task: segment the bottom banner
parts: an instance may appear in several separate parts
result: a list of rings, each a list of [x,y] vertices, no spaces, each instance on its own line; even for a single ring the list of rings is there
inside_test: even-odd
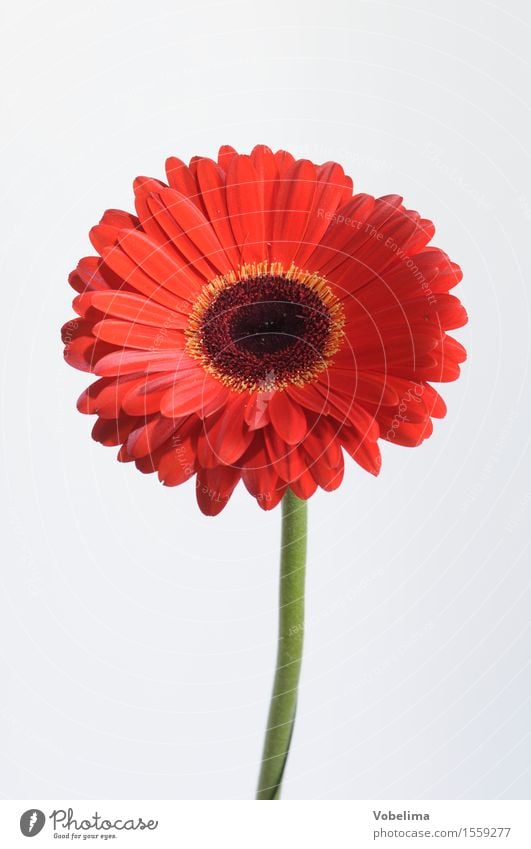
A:
[[[371,846],[424,847],[441,845],[458,846],[494,846],[527,849],[531,846],[531,803],[527,801],[402,801],[296,801],[270,806],[239,801],[65,800],[0,801],[0,847],[28,846],[27,840],[35,838],[35,847],[66,844],[126,847],[177,847],[214,849],[270,849],[273,844],[285,849],[297,846],[342,849],[358,849]]]

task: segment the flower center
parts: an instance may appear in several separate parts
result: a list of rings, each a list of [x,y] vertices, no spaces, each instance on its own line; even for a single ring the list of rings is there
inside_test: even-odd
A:
[[[282,389],[291,383],[301,385],[311,380],[326,367],[331,357],[338,349],[344,320],[342,308],[323,278],[292,266],[287,272],[278,264],[261,263],[257,266],[243,266],[238,275],[219,277],[207,285],[194,305],[187,333],[189,353],[201,361],[207,370],[225,384],[238,391],[258,389]]]
[[[309,316],[305,315],[308,309],[295,302],[271,299],[258,301],[233,308],[234,314],[230,330],[235,346],[256,354],[273,354],[291,347],[308,334]],[[266,282],[274,284],[278,282],[278,288],[284,288],[282,279],[271,278]],[[274,298],[279,297],[275,292]]]

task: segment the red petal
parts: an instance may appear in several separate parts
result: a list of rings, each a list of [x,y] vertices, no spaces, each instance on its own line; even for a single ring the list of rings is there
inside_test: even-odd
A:
[[[139,225],[139,221],[137,217],[120,210],[107,210],[102,217],[100,223],[91,229],[89,233],[89,237],[94,248],[100,255],[103,249],[114,244],[120,231],[126,229],[136,229]]]
[[[318,413],[322,415],[326,415],[329,409],[330,405],[317,388],[316,384],[307,384],[306,386],[300,387],[293,385],[288,386],[285,391],[289,395],[292,400],[304,409]]]
[[[287,445],[276,433],[270,426],[264,430],[265,444],[275,470],[285,483],[289,483],[297,479],[303,474],[307,467],[301,448]]]
[[[187,268],[176,261],[171,252],[145,235],[137,231],[125,231],[118,240],[118,244],[127,255],[153,280],[185,301],[194,301],[199,289],[196,280],[191,277]]]
[[[183,356],[181,352],[172,353],[165,351],[131,351],[122,350],[109,353],[102,357],[95,365],[94,372],[101,376],[111,376],[125,374],[131,374],[135,372],[159,372],[176,371]]]
[[[218,274],[226,274],[231,270],[232,266],[211,224],[189,199],[172,189],[166,189],[149,199],[148,205],[172,242],[191,265],[207,280]]]
[[[195,446],[198,420],[192,416],[187,419],[184,419],[174,433],[171,439],[171,448],[163,452],[158,464],[158,472],[159,480],[167,486],[175,486],[189,479],[197,470]]]
[[[166,391],[172,386],[176,376],[171,372],[170,374],[143,376],[128,387],[128,391],[123,397],[121,404],[124,411],[130,415],[145,416],[156,412],[160,412],[160,406],[162,398]]]
[[[285,442],[291,445],[295,445],[302,441],[307,431],[307,424],[306,417],[302,408],[297,404],[290,400],[290,397],[284,392],[275,392],[269,403],[269,413],[272,424],[279,435]]]
[[[240,470],[229,466],[220,466],[214,469],[202,469],[198,471],[196,495],[199,507],[205,515],[214,516],[220,513],[227,503],[234,489],[240,478]]]
[[[183,195],[188,198],[201,210],[201,204],[200,197],[196,180],[192,172],[184,162],[176,157],[169,157],[166,161],[166,171],[168,183],[171,188],[175,189]]]
[[[400,416],[392,420],[389,416],[386,422],[382,423],[381,432],[381,437],[387,441],[407,447],[416,447],[432,434],[433,430],[433,426],[431,419],[427,418],[421,422],[412,422],[404,421]]]
[[[176,423],[172,420],[157,416],[150,421],[137,428],[130,433],[127,442],[127,450],[130,456],[136,458],[142,457],[151,453],[165,442],[176,431]]]
[[[103,419],[117,419],[121,411],[123,400],[133,387],[137,386],[143,379],[137,375],[128,375],[122,378],[103,378],[95,382],[82,393],[77,402],[77,407],[80,412],[91,414],[97,413]],[[138,415],[134,411],[126,410],[127,414]]]
[[[177,375],[174,385],[166,392],[161,401],[161,411],[164,416],[176,418],[196,412],[202,416],[205,407],[217,398],[219,392],[223,392],[223,398],[225,388],[220,383],[205,372],[197,363],[196,367]]]
[[[342,481],[344,472],[344,461],[342,453],[340,451],[340,459],[338,465],[333,468],[329,468],[322,460],[318,460],[311,465],[311,473],[317,484],[326,491],[332,491],[339,487]]]
[[[117,245],[105,250],[102,254],[106,265],[137,291],[156,302],[179,312],[188,311],[190,306],[186,299],[190,292],[184,275],[182,279],[182,297],[169,291],[160,282],[153,279],[144,271],[140,268],[138,262],[131,258],[121,246]]]
[[[262,198],[262,204],[264,212],[264,234],[266,247],[272,242],[275,210],[275,197],[277,188],[278,176],[278,168],[276,159],[270,148],[264,145],[256,145],[251,152],[251,159],[256,171],[258,179],[258,183]]]
[[[367,401],[376,405],[393,406],[399,402],[399,397],[385,373],[380,374],[376,372],[358,372],[354,369],[346,369],[331,367],[327,372],[328,384],[336,390],[362,403]]]
[[[321,240],[329,225],[329,215],[335,213],[344,191],[344,184],[345,176],[341,166],[330,161],[317,169],[317,183],[306,229],[304,233],[303,242],[295,257],[296,264],[305,268],[308,260]]]
[[[141,324],[110,319],[104,319],[96,324],[93,329],[94,335],[98,338],[115,345],[144,350],[148,349],[152,351],[173,350],[180,350],[184,348],[185,340],[184,334],[180,331],[141,325]]]
[[[236,150],[232,146],[228,145],[223,145],[219,148],[218,157],[218,163],[225,173],[227,172],[231,162],[234,158],[238,155]]]
[[[203,159],[198,163],[197,172],[197,178],[201,191],[204,205],[213,228],[233,268],[237,270],[240,263],[240,252],[236,245],[231,225],[227,206],[225,180],[224,172],[216,163],[209,159]]]
[[[290,483],[290,488],[297,497],[301,499],[306,500],[313,495],[317,487],[317,483],[309,470],[305,470],[301,476],[297,480]]]
[[[100,373],[96,371],[97,365],[101,360],[113,350],[112,346],[107,343],[95,340],[93,337],[82,336],[74,339],[65,345],[64,354],[65,361],[73,367],[83,371]]]
[[[338,436],[340,429],[339,425],[334,425],[326,419],[321,418],[316,420],[304,439],[303,446],[307,456],[311,461],[310,468],[313,468],[313,463],[318,462],[325,465],[330,469],[335,469],[341,464],[341,448]]]
[[[405,246],[417,227],[418,214],[392,207],[390,214],[386,207],[386,202],[379,199],[376,203],[374,214],[370,216],[349,258],[334,269],[333,280],[338,285],[343,285],[350,291],[356,291],[372,281],[381,278],[389,269],[406,262],[408,258]],[[385,206],[383,212],[379,205]]]
[[[142,229],[148,236],[161,245],[164,246],[166,240],[164,232],[154,217],[148,205],[148,199],[152,193],[157,193],[167,186],[160,181],[147,177],[140,176],[135,179],[133,185],[135,196],[135,207],[140,220]]]
[[[270,501],[273,493],[278,487],[279,479],[266,450],[262,434],[257,434],[253,442],[242,461],[242,478],[249,493],[260,501],[264,499]]]
[[[254,437],[254,433],[248,429],[244,419],[244,408],[248,401],[248,396],[244,393],[225,401],[223,408],[214,419],[207,419],[205,423],[205,435],[209,450],[216,459],[216,464],[231,465],[242,457]]]
[[[429,415],[438,418],[444,418],[447,411],[446,405],[443,399],[433,387],[426,383],[420,385],[422,389],[422,396],[427,408]]]
[[[92,430],[92,438],[96,441],[108,447],[118,445],[126,440],[129,434],[138,422],[138,419],[123,414],[116,419],[98,419],[95,424]]]
[[[271,250],[271,260],[280,262],[288,269],[300,247],[308,224],[308,220],[316,188],[316,167],[308,160],[296,161],[281,179],[276,198],[276,211],[274,221],[273,243]]]
[[[381,456],[379,448],[376,442],[363,438],[352,428],[343,427],[340,432],[340,437],[341,443],[350,456],[363,468],[376,476],[379,474],[381,467]]]
[[[187,318],[182,314],[168,309],[140,295],[124,292],[107,291],[81,294],[74,301],[74,308],[82,314],[92,307],[106,315],[110,315],[130,321],[161,328],[184,328],[187,324]]]
[[[197,466],[191,438],[179,443],[176,449],[164,454],[158,465],[158,472],[159,480],[166,486],[174,486],[179,485],[189,479],[197,470]]]
[[[274,509],[280,502],[288,488],[288,487],[279,477],[275,486],[261,498],[257,498],[257,503],[263,510],[268,511]]]
[[[325,213],[325,218],[329,221],[327,229],[321,239],[320,243],[307,261],[308,266],[324,273],[325,269],[332,268],[338,265],[350,256],[356,244],[360,239],[360,233],[363,229],[367,220],[374,209],[375,199],[367,194],[357,194],[346,204],[334,213]]]
[[[359,403],[355,402],[353,398],[344,396],[328,385],[318,382],[316,386],[323,396],[330,403],[330,414],[343,423],[349,423],[355,427],[362,436],[372,439],[376,439],[379,435],[379,431],[377,423],[372,415],[365,410]]]
[[[236,243],[239,247],[242,263],[262,262],[266,257],[264,238],[264,227],[263,200],[258,184],[258,176],[249,156],[236,156],[231,161],[227,175],[227,205],[231,220],[231,225]]]
[[[292,154],[288,152],[283,150],[279,150],[274,154],[277,165],[279,177],[283,177],[290,167],[294,164],[295,160]]]
[[[269,412],[269,402],[273,395],[273,391],[263,392],[257,391],[250,396],[249,401],[244,411],[244,415],[245,421],[250,430],[257,430],[262,428],[269,423],[270,419]]]
[[[368,217],[345,228],[351,230],[351,238],[338,253],[323,265],[325,276],[339,287],[353,293],[367,281],[368,277],[374,277],[375,270],[374,263],[379,259],[392,262],[397,257],[390,248],[385,248],[386,226],[393,227],[399,213],[402,199],[398,196],[389,196],[373,200],[374,206]]]
[[[82,293],[94,291],[106,291],[113,288],[119,288],[120,284],[124,285],[122,281],[118,278],[109,269],[107,276],[111,275],[117,282],[117,286],[112,286],[110,281],[102,274],[101,261],[100,257],[91,256],[82,258],[79,262],[75,270],[70,274],[68,279],[70,284],[77,292]]]

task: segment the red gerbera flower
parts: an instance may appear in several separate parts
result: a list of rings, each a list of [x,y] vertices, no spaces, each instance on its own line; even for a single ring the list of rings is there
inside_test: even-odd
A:
[[[197,474],[197,499],[202,512],[213,516],[223,508],[240,478],[263,509],[275,507],[288,487],[305,500],[319,487],[333,491],[342,481],[345,452],[373,475],[380,471],[379,437],[404,446],[417,446],[432,433],[431,417],[445,416],[444,402],[429,382],[456,380],[466,351],[445,332],[466,324],[466,314],[459,300],[448,292],[461,280],[461,269],[440,249],[427,246],[434,233],[433,224],[403,206],[401,197],[354,194],[352,181],[335,162],[318,165],[260,145],[248,157],[225,145],[216,161],[195,156],[188,166],[174,157],[167,161],[167,183],[143,177],[134,182],[137,216],[109,209],[89,236],[99,256],[83,258],[69,280],[78,295],[73,304],[78,317],[63,328],[68,364],[100,376],[79,398],[79,411],[98,415],[92,437],[105,445],[120,445],[118,457],[174,486]]]

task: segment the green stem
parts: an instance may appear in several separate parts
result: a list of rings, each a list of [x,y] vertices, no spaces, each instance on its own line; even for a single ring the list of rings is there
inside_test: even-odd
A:
[[[307,537],[307,502],[298,498],[288,489],[282,500],[282,530],[280,576],[278,647],[273,689],[264,744],[257,796],[257,800],[276,800],[280,798],[281,784],[290,746],[295,718],[298,686],[301,668],[304,631],[304,592]]]

